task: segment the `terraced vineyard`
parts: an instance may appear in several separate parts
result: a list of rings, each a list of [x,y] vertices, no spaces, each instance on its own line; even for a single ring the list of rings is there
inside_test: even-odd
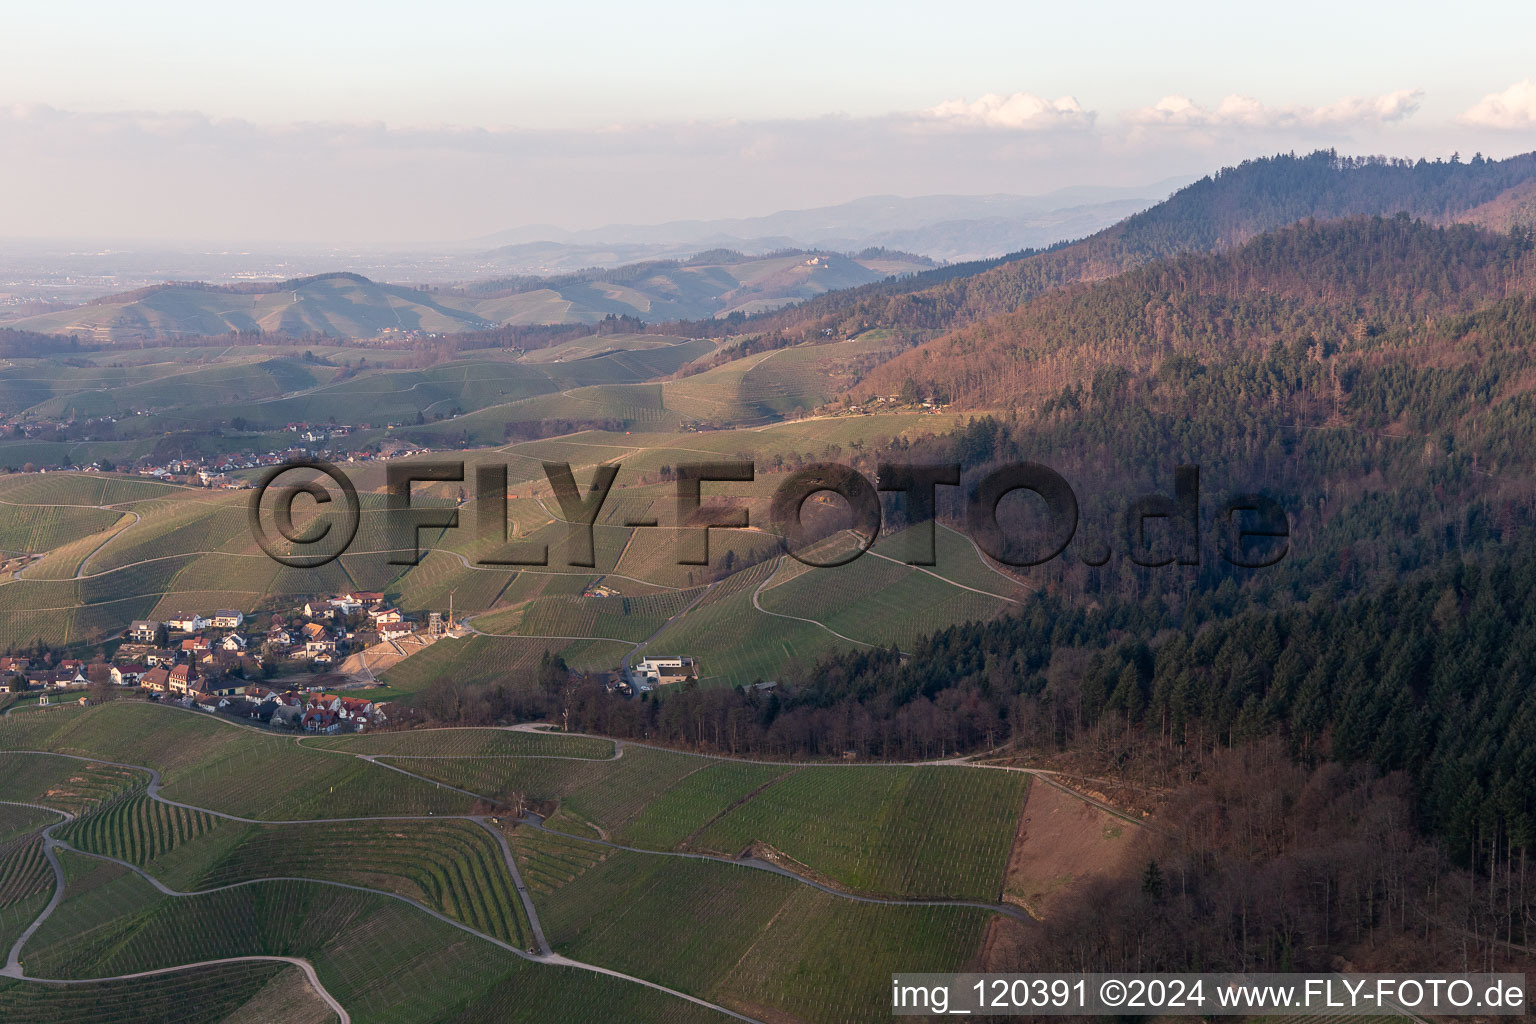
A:
[[[322,985],[359,1020],[413,1022],[508,1020],[585,1021],[627,1011],[635,1021],[712,1021],[714,1011],[634,982],[643,979],[761,1019],[856,1020],[882,995],[890,973],[913,961],[945,971],[971,964],[989,927],[1016,927],[986,907],[928,905],[924,899],[996,902],[1026,786],[1022,775],[971,768],[768,764],[726,760],[573,735],[490,729],[440,729],[292,741],[162,706],[122,703],[0,716],[0,746],[141,763],[162,773],[170,805],[144,791],[148,772],[48,754],[0,752],[7,799],[45,801],[81,816],[62,825],[46,812],[0,804],[0,939],[16,935],[42,911],[54,883],[40,833],[52,824],[68,888],[24,949],[28,977],[103,977],[243,955],[299,957],[313,964]],[[523,796],[555,805],[546,830],[464,817],[471,799],[388,767],[495,797]],[[248,1013],[279,1012],[271,980],[290,967],[268,963],[268,974],[233,972],[227,991]],[[619,977],[541,963],[539,942],[518,890],[519,872],[555,951]],[[278,824],[220,818],[212,810],[346,819]],[[864,901],[809,886],[818,879],[834,887],[918,901],[909,906]],[[728,862],[744,851],[777,860],[801,878]],[[0,995],[51,1012],[34,981]],[[318,999],[307,997],[282,1012],[314,1020]],[[189,1013],[202,1004],[195,973],[187,973]],[[289,1000],[310,989],[285,974]],[[838,952],[856,944],[861,958],[851,968]],[[167,896],[127,864],[171,888]],[[137,1013],[131,992],[118,1005]]]
[[[359,1020],[399,1024],[485,1020],[474,1015],[488,1007],[502,1007],[511,1019],[579,1024],[621,1011],[638,1020],[693,1022],[718,1019],[717,1015],[623,980],[574,969],[520,962],[508,952],[387,896],[298,881],[261,882],[204,895],[163,896],[126,868],[67,853],[61,857],[70,878],[65,900],[27,946],[27,972],[49,977],[127,973],[222,957],[264,955],[300,956],[313,962],[323,985]]]
[[[603,963],[746,1010],[775,1011],[801,1020],[836,1022],[867,1019],[869,1006],[887,1005],[890,974],[906,963],[933,965],[932,970],[960,970],[979,947],[989,914],[972,908],[882,906],[840,899],[769,872],[715,862],[618,851],[521,828],[514,836],[515,848],[553,945],[570,956]],[[655,947],[668,950],[666,957],[654,956]],[[838,954],[857,948],[856,958]]]
[[[5,843],[60,820],[59,815],[42,808],[0,803],[0,843]]]
[[[1001,898],[1004,868],[1028,787],[1025,775],[958,767],[857,766],[809,769],[786,776],[732,809],[691,840],[694,847],[735,855],[755,843],[765,843],[787,856],[858,891],[891,896],[918,896],[995,901]]]
[[[774,561],[735,574],[716,586],[689,614],[668,625],[651,644],[652,651],[685,651],[699,659],[702,677],[711,683],[729,685],[747,685],[757,681],[778,679],[788,664],[808,665],[838,645],[838,639],[815,623],[789,619],[770,619],[753,607],[753,592],[774,572]]]
[[[516,633],[531,636],[570,637],[596,637],[638,642],[650,636],[672,617],[682,612],[702,591],[695,589],[632,597],[601,597],[555,596],[537,599],[509,612],[492,614],[476,620],[476,629],[492,633]]]
[[[111,510],[77,507],[18,505],[0,501],[0,551],[36,553],[48,551],[109,529],[121,519],[121,514]]]
[[[0,753],[0,777],[5,778],[5,799],[54,807],[77,814],[142,784],[144,776],[129,769],[40,754]]]
[[[423,690],[435,679],[448,675],[465,686],[503,682],[534,671],[545,652],[560,655],[572,669],[598,671],[617,666],[633,647],[630,643],[601,640],[571,640],[473,635],[468,637],[440,640],[421,652],[411,656],[383,674],[390,686],[406,692]]]
[[[434,822],[356,822],[306,826],[256,826],[249,829],[232,851],[205,872],[195,888],[206,888],[249,880],[283,875],[350,882],[398,892],[438,910],[480,931],[522,948],[532,947],[532,934],[496,840],[485,828],[465,820]]]
[[[785,584],[765,587],[758,601],[765,610],[823,622],[832,631],[871,645],[909,644],[921,636],[945,626],[995,617],[1007,604],[998,597],[962,589],[930,573],[868,555],[845,565],[801,573]]]
[[[796,770],[790,766],[711,760],[700,768],[685,775],[650,801],[623,831],[624,840],[633,845],[657,849],[674,849],[687,846],[688,840],[702,828],[779,779]]]
[[[551,827],[654,849],[691,849],[733,858],[749,850],[780,859],[832,884],[875,895],[996,901],[1001,898],[1004,868],[1028,787],[1025,775],[951,767],[750,765],[629,746],[617,761],[588,761],[515,757],[418,758],[387,756],[384,761],[458,787],[506,800],[519,793],[533,799],[559,801]]]
[[[50,891],[53,881],[52,872],[43,855],[41,837],[36,833],[13,839],[0,845],[0,907],[11,907],[41,893]]]
[[[53,473],[44,475],[35,474],[0,477],[0,500],[17,505],[90,506],[118,505],[180,494],[196,493],[182,487],[129,477],[104,474]]]
[[[30,1022],[34,1024],[66,1024],[87,1019],[100,1024],[157,1024],[166,1020],[167,1007],[174,1007],[177,1024],[211,1024],[242,1020],[241,1007],[257,1012],[280,1008],[284,1024],[318,1024],[336,1020],[336,1014],[306,990],[306,982],[299,970],[282,962],[242,962],[196,968],[153,977],[79,985],[54,985],[0,978],[0,1019]],[[297,1000],[281,991],[297,990]]]
[[[318,748],[370,754],[420,755],[438,757],[510,756],[560,757],[605,760],[614,757],[614,741],[601,738],[552,732],[530,732],[488,728],[453,728],[449,729],[425,729],[357,735],[305,738],[302,745]]]
[[[445,551],[433,550],[425,555],[419,564],[409,568],[394,586],[399,607],[407,611],[419,611],[423,609],[440,609],[446,611],[449,591],[454,590],[454,608],[465,615],[491,607],[512,578],[511,570],[494,568],[468,568],[455,556]]]
[[[209,814],[137,797],[111,805],[59,830],[57,836],[76,848],[141,865],[172,885],[189,890],[202,890],[265,877],[313,878],[364,885],[397,893],[440,911],[481,931],[523,948],[532,937],[496,840],[483,826],[463,820],[355,821],[298,826],[263,826],[228,821]]]
[[[509,799],[518,793],[536,800],[560,800],[562,814],[612,834],[621,834],[629,821],[639,816],[652,800],[683,777],[708,765],[710,761],[684,754],[630,747],[621,758],[613,760],[569,759],[529,757],[451,758],[381,756],[380,760],[433,779],[500,799]]]
[[[58,830],[58,837],[82,849],[143,865],[162,857],[174,849],[215,829],[222,821],[209,813],[182,807],[172,806],[140,795],[114,802]]]
[[[292,740],[215,720],[208,715],[138,703],[71,710],[33,711],[0,718],[0,749],[44,749],[153,767],[163,774],[165,797],[234,815],[275,820],[379,814],[463,813],[470,799],[425,782],[410,779],[368,762],[295,746]],[[143,782],[145,773],[113,768],[85,769],[80,761],[35,755],[0,754],[0,767],[15,762],[19,771],[44,772],[89,780],[101,776],[102,796]]]

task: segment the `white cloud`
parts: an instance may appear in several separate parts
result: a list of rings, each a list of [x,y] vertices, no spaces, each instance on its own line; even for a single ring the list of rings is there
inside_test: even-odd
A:
[[[973,101],[959,99],[946,101],[923,112],[929,118],[959,126],[1023,130],[1090,127],[1095,117],[1094,112],[1084,110],[1074,96],[1065,96],[1053,101],[1029,93],[1019,92],[1007,96],[990,92]]]
[[[1370,97],[1348,97],[1323,106],[1298,106],[1268,107],[1253,97],[1236,94],[1227,96],[1214,108],[1203,107],[1184,95],[1168,95],[1153,106],[1131,111],[1124,116],[1125,121],[1136,127],[1228,128],[1265,130],[1292,128],[1342,128],[1383,124],[1402,120],[1417,111],[1423,90],[1405,89]]]
[[[1489,94],[1462,114],[1460,118],[1463,122],[1484,127],[1508,130],[1528,130],[1536,127],[1536,80],[1526,79],[1510,86],[1502,92]]]

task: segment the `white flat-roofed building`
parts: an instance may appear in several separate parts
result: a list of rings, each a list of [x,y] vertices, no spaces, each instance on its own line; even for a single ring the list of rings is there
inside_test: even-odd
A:
[[[698,676],[697,664],[694,658],[681,656],[655,656],[642,658],[629,672],[631,682],[640,688],[648,690],[656,686],[697,680]]]

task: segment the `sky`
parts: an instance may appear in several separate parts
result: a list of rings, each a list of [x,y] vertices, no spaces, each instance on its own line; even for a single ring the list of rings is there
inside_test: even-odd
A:
[[[1135,4],[781,0],[771,5],[679,2],[563,4],[468,0],[215,4],[143,0],[134,4],[56,1],[9,6],[0,55],[0,238],[405,245],[476,237],[529,222],[583,229],[609,223],[756,215],[880,194],[1038,194],[1073,184],[1134,185],[1216,169],[1250,156],[1319,147],[1403,156],[1510,155],[1536,146],[1536,3]]]

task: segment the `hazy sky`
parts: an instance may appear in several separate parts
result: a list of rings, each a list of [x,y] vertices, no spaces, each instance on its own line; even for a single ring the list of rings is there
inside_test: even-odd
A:
[[[390,242],[471,237],[529,221],[581,228],[608,222],[758,214],[882,193],[1034,193],[1079,183],[1134,184],[1213,168],[1245,156],[1328,144],[1353,153],[1506,155],[1536,146],[1536,4],[1318,3],[1053,4],[950,2],[592,3],[421,2],[106,3],[9,4],[0,41],[0,236]]]

